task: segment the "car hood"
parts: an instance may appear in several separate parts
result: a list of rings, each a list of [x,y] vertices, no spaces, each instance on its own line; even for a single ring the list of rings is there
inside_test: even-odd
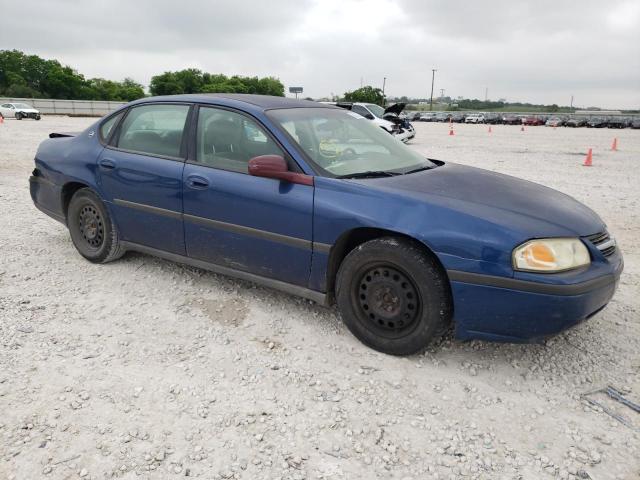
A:
[[[399,115],[404,109],[406,105],[406,103],[395,103],[385,108],[384,112],[385,116],[387,114],[392,114]]]
[[[518,232],[525,237],[530,238],[549,236],[586,236],[603,231],[605,227],[598,215],[585,205],[565,194],[542,185],[491,171],[451,163],[447,163],[440,167],[412,174],[376,179],[359,180],[359,182],[389,190],[401,195],[406,195],[434,205],[438,205],[465,214],[485,219],[490,222]]]

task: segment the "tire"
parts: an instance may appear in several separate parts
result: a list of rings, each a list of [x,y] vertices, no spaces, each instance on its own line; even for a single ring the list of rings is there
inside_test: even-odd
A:
[[[378,351],[393,355],[409,355],[424,349],[435,337],[442,333],[451,321],[452,307],[450,289],[446,275],[437,261],[412,242],[392,237],[386,237],[369,241],[357,247],[346,256],[339,268],[336,283],[336,301],[343,320],[350,331],[364,344]]]
[[[15,115],[16,120],[22,120],[23,116],[22,113],[18,112]]]
[[[93,263],[107,263],[121,257],[124,253],[124,249],[120,246],[117,229],[103,203],[95,193],[88,188],[84,188],[77,191],[70,201],[67,213],[67,223],[73,244],[82,256]]]
[[[41,120],[41,116],[39,115],[38,114],[35,118],[36,122],[37,121]]]

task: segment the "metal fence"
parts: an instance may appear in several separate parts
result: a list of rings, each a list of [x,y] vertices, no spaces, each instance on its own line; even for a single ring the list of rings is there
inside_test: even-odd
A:
[[[126,102],[104,101],[78,100],[44,99],[12,98],[4,97],[0,97],[0,104],[7,103],[25,103],[31,105],[42,114],[51,114],[101,117],[117,109]]]

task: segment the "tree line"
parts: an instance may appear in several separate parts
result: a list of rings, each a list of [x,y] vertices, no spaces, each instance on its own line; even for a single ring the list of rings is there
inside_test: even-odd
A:
[[[30,98],[40,98],[129,101],[145,96],[143,87],[128,77],[120,82],[99,78],[87,79],[71,67],[63,65],[56,60],[47,60],[35,55],[28,55],[17,50],[0,50],[0,95],[9,97]]]
[[[58,60],[48,60],[35,55],[29,55],[17,50],[0,50],[0,96],[23,98],[40,98],[94,100],[131,101],[146,96],[142,85],[129,78],[119,81],[108,80],[103,78],[87,78],[70,66],[62,65]],[[149,88],[151,95],[169,95],[187,93],[249,93],[280,96],[284,96],[284,85],[275,77],[248,77],[206,73],[196,69],[186,69],[180,71],[166,72],[152,77]]]

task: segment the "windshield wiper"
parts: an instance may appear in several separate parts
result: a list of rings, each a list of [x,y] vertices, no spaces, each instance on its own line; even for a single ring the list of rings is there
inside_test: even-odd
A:
[[[404,175],[418,172],[430,169],[434,167],[427,166],[423,166],[423,167],[416,168],[405,172],[403,173]]]
[[[397,172],[387,171],[363,171],[365,172],[360,172],[349,174],[337,176],[336,178],[342,179],[353,178],[371,178],[389,176],[396,176],[401,174]]]

